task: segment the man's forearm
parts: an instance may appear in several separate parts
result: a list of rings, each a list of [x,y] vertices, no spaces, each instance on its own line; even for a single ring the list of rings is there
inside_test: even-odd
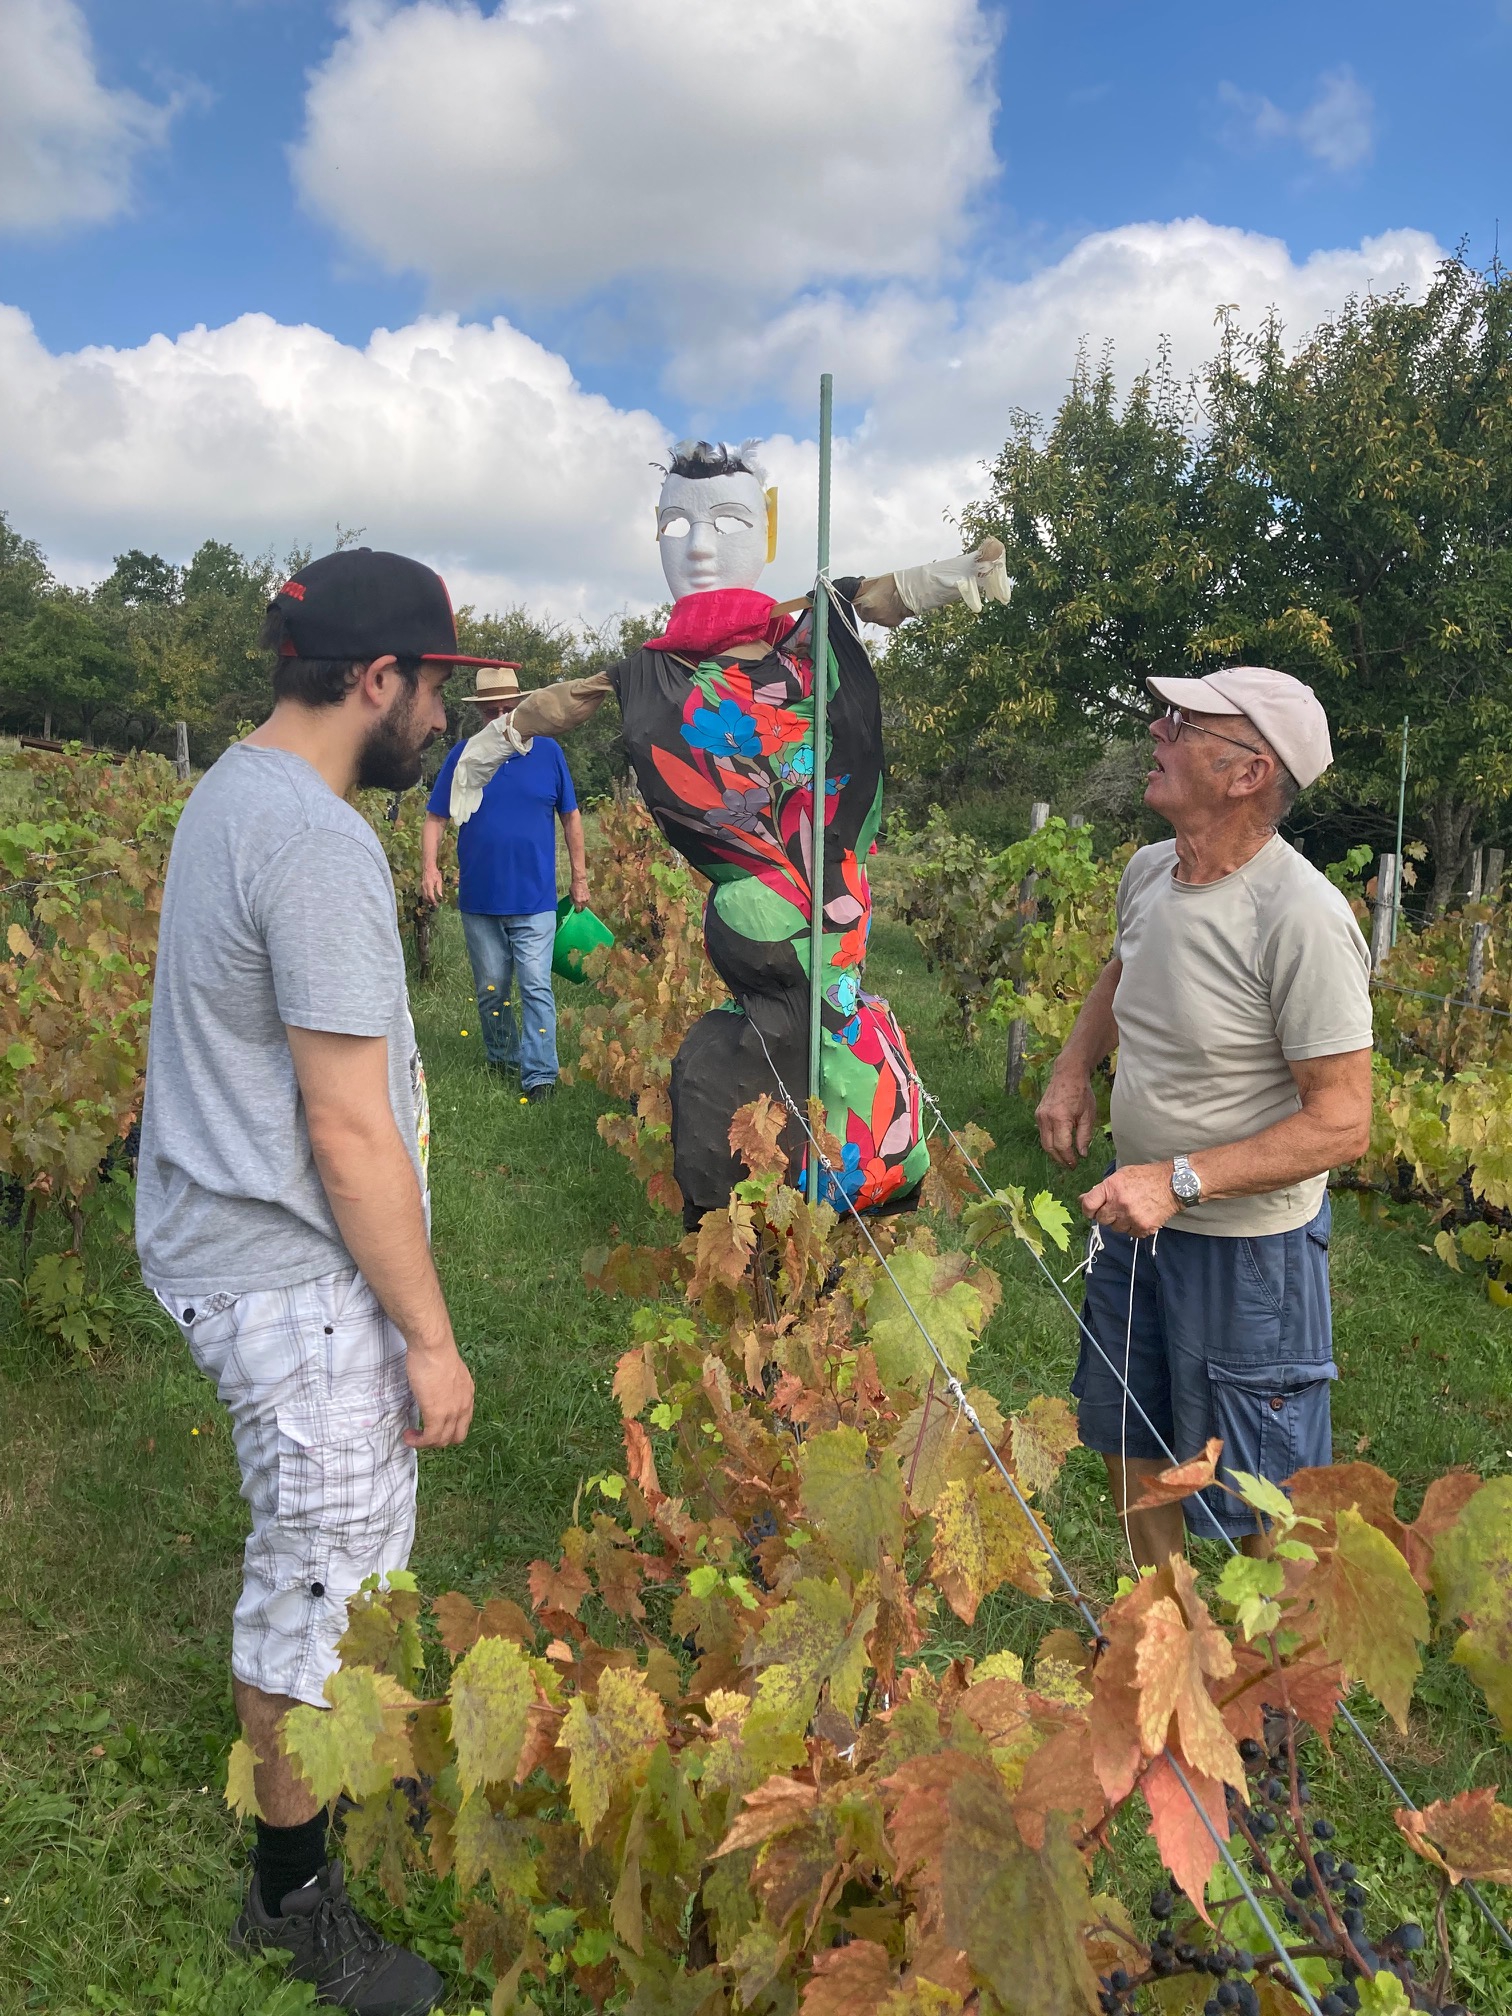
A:
[[[1070,1034],[1053,1067],[1055,1073],[1087,1078],[1117,1046],[1118,1034],[1113,1004],[1122,969],[1121,961],[1111,960],[1087,994]]]
[[[437,867],[440,837],[446,822],[439,816],[428,812],[423,823],[421,839],[422,870],[433,870]]]
[[[563,834],[572,874],[576,877],[586,877],[586,857],[582,817],[579,811],[574,811],[563,816],[562,821]]]
[[[392,1117],[381,1112],[371,1124],[333,1123],[311,1131],[312,1149],[325,1192],[347,1250],[410,1348],[424,1351],[452,1345],[452,1327],[430,1251],[419,1184]]]
[[[1360,1152],[1357,1128],[1302,1109],[1243,1141],[1193,1152],[1189,1159],[1202,1184],[1203,1200],[1258,1195],[1302,1183],[1355,1158]]]

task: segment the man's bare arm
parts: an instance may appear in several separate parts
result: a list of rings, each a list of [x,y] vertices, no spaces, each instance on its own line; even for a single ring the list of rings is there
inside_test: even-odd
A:
[[[450,1318],[430,1251],[419,1183],[393,1116],[389,1098],[387,1040],[286,1027],[316,1165],[345,1247],[406,1342],[409,1384],[422,1413],[423,1432],[410,1431],[406,1438],[416,1447],[444,1446],[464,1440],[473,1410],[473,1381],[455,1346]]]
[[[446,821],[438,815],[427,812],[423,823],[421,840],[422,856],[421,890],[425,901],[435,907],[441,903],[444,893],[443,881],[438,864],[439,843]]]
[[[1289,1064],[1302,1103],[1299,1111],[1242,1141],[1192,1152],[1190,1160],[1202,1183],[1204,1200],[1260,1194],[1300,1183],[1360,1156],[1369,1144],[1371,1117],[1371,1051],[1367,1048]],[[1081,1198],[1083,1211],[1102,1225],[1138,1237],[1147,1236],[1178,1216],[1178,1207],[1170,1186],[1172,1164],[1163,1162],[1123,1166]]]
[[[560,816],[571,870],[571,892],[574,905],[580,909],[586,907],[589,895],[583,823],[580,811],[576,809]]]
[[[1096,1097],[1091,1083],[1094,1070],[1117,1047],[1118,1035],[1113,1005],[1123,963],[1115,958],[1110,961],[1087,994],[1072,1030],[1052,1070],[1051,1079],[1035,1113],[1043,1148],[1061,1165],[1071,1169],[1086,1153],[1097,1125]]]

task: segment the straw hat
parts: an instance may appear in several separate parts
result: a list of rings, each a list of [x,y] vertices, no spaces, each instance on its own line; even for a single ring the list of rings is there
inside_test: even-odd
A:
[[[488,702],[520,698],[521,690],[517,677],[518,666],[501,662],[498,666],[480,669],[477,676],[475,692],[458,696],[463,701]]]

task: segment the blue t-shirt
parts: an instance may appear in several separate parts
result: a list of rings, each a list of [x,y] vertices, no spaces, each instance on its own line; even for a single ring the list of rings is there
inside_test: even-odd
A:
[[[480,806],[458,830],[461,911],[487,916],[520,916],[554,912],[557,904],[555,818],[578,809],[574,788],[563,752],[554,740],[537,736],[527,754],[513,756],[497,770],[484,789]],[[428,801],[429,813],[449,818],[451,780],[464,743],[459,742],[446,757]]]

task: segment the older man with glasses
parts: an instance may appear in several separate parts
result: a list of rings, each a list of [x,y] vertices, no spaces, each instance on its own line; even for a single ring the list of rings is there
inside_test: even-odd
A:
[[[1111,1120],[1117,1165],[1080,1200],[1092,1224],[1080,1362],[1073,1382],[1083,1443],[1103,1454],[1134,1559],[1143,1567],[1180,1551],[1184,1524],[1199,1538],[1224,1533],[1252,1549],[1262,1544],[1247,1507],[1218,1485],[1177,1505],[1131,1512],[1148,1478],[1218,1435],[1225,1445],[1219,1476],[1242,1470],[1279,1483],[1297,1469],[1331,1462],[1330,1383],[1334,1378],[1329,1291],[1327,1171],[1363,1153],[1370,1135],[1372,1030],[1367,947],[1344,897],[1276,831],[1295,799],[1333,760],[1326,715],[1310,688],[1280,671],[1242,666],[1195,679],[1150,679],[1167,710],[1152,721],[1153,759],[1144,801],[1173,826],[1174,838],[1138,850],[1120,882],[1113,956],[1086,998],[1036,1114],[1043,1147],[1069,1169],[1087,1152],[1097,1121],[1092,1071],[1117,1048]]]

